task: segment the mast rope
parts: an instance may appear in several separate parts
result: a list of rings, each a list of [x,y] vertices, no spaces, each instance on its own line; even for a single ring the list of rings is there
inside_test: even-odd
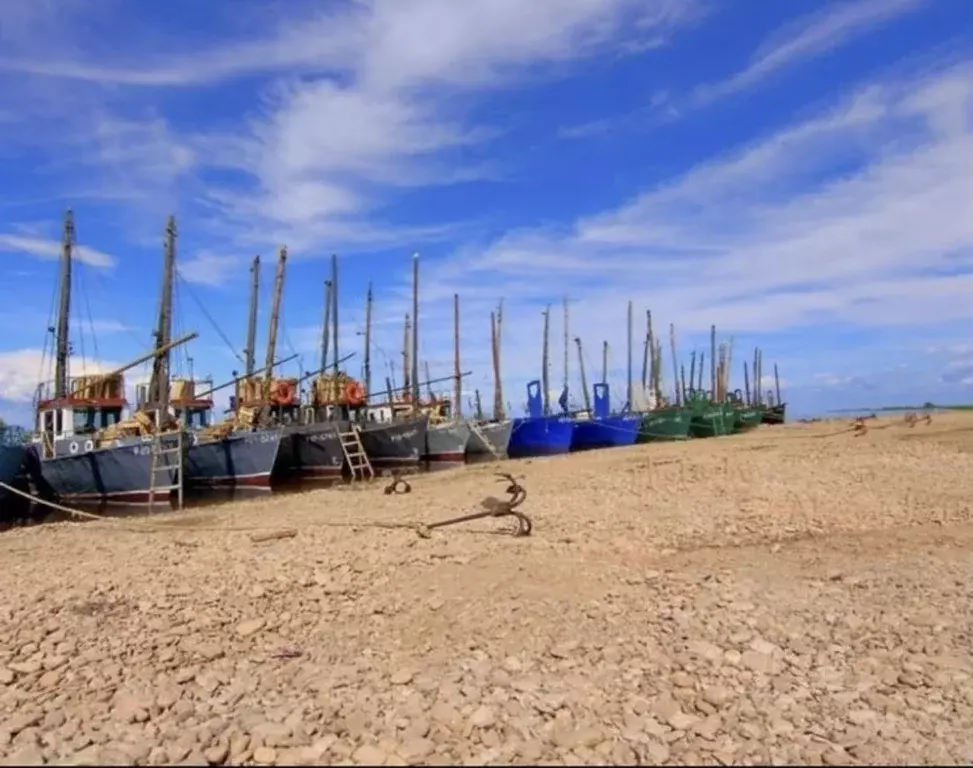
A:
[[[245,364],[244,360],[212,316],[207,310],[204,304],[192,288],[190,283],[182,274],[178,266],[175,266],[175,277],[181,282],[204,316],[214,329],[231,352],[232,356],[238,360],[241,364]]]

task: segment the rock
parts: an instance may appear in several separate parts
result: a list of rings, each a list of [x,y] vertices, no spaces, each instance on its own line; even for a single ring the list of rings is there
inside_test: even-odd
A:
[[[496,721],[496,717],[494,712],[489,706],[480,706],[473,714],[470,718],[470,723],[473,727],[482,729],[492,727]]]
[[[715,707],[719,708],[726,704],[730,699],[732,695],[730,690],[724,686],[718,685],[712,685],[703,689],[702,696],[703,700]]]
[[[675,673],[670,676],[670,680],[675,687],[682,688],[689,688],[693,686],[693,678],[687,673],[681,671]]]
[[[553,646],[549,649],[549,654],[553,657],[559,659],[567,659],[576,651],[579,646],[577,641],[572,640],[560,643]]]
[[[359,747],[352,753],[351,757],[354,762],[360,765],[371,766],[381,766],[385,764],[388,756],[383,750],[376,746],[366,744]]]
[[[414,678],[414,674],[411,670],[403,669],[394,671],[390,678],[390,681],[392,685],[400,686],[409,684]]]
[[[207,763],[211,765],[222,765],[229,755],[229,743],[222,743],[210,747],[204,750],[203,755]]]
[[[246,620],[238,624],[236,628],[237,635],[241,637],[248,637],[255,634],[264,628],[267,620],[261,617]]]
[[[397,747],[395,751],[402,758],[409,763],[421,763],[429,755],[433,753],[435,749],[435,745],[431,740],[421,737],[415,737],[407,740]]]
[[[15,750],[4,757],[0,761],[0,765],[9,766],[21,766],[44,765],[45,762],[42,751],[39,746],[27,746]]]
[[[0,685],[11,685],[16,679],[16,675],[11,669],[4,667],[0,667]]]
[[[275,763],[277,755],[276,750],[271,747],[262,746],[255,749],[253,753],[253,759],[255,763],[266,765],[271,765]]]

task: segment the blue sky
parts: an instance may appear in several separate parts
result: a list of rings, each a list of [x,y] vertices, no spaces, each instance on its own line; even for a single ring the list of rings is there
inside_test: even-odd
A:
[[[973,4],[952,0],[848,0],[844,2],[733,3],[715,0],[431,0],[140,2],[117,0],[5,0],[0,15],[0,417],[25,422],[42,366],[63,210],[75,209],[81,260],[75,292],[73,373],[138,357],[150,344],[157,300],[165,218],[172,212],[179,221],[178,328],[201,333],[175,367],[227,379],[244,344],[249,260],[258,252],[263,260],[259,358],[263,356],[275,249],[290,248],[279,352],[296,351],[313,368],[330,253],[340,254],[342,350],[360,351],[350,370],[359,372],[365,286],[375,283],[375,386],[399,357],[402,317],[409,308],[410,255],[421,253],[420,348],[435,377],[451,372],[452,293],[460,293],[465,384],[490,400],[489,312],[503,297],[505,397],[519,410],[526,380],[539,376],[543,306],[552,302],[552,387],[562,380],[562,296],[570,299],[571,332],[584,340],[590,380],[599,367],[601,341],[609,340],[615,390],[624,388],[626,300],[636,303],[636,373],[647,308],[663,332],[674,322],[681,351],[707,347],[710,323],[733,342],[737,362],[763,347],[766,374],[777,361],[794,414],[915,400],[968,401],[973,383],[973,172],[973,10]],[[571,348],[572,387],[578,397],[576,356]]]

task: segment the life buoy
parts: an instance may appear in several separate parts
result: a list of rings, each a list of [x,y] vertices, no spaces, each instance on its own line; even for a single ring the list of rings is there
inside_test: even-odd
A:
[[[344,392],[344,400],[347,405],[354,407],[358,407],[364,404],[366,399],[363,387],[357,381],[351,380],[345,383]]]
[[[78,443],[72,441],[69,446],[69,452],[72,454],[77,454],[79,449]]]
[[[85,443],[84,448],[86,452],[93,450],[94,446],[93,441],[88,439]]]
[[[294,389],[292,383],[286,380],[277,380],[274,384],[271,396],[272,402],[279,405],[292,405],[294,397]]]

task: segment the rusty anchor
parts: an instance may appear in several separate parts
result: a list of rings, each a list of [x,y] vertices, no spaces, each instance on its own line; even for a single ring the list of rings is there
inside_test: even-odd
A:
[[[509,482],[505,492],[511,496],[508,500],[502,500],[492,496],[488,496],[480,502],[481,511],[458,517],[430,524],[421,524],[416,527],[416,531],[422,538],[429,538],[432,530],[439,528],[488,517],[513,517],[516,522],[516,527],[512,534],[518,537],[531,535],[532,531],[532,522],[528,516],[516,510],[526,499],[527,492],[510,473],[496,473],[499,482]]]
[[[384,489],[384,493],[387,495],[398,494],[406,494],[410,493],[412,489],[408,481],[404,479],[397,474],[393,474],[390,482]]]

